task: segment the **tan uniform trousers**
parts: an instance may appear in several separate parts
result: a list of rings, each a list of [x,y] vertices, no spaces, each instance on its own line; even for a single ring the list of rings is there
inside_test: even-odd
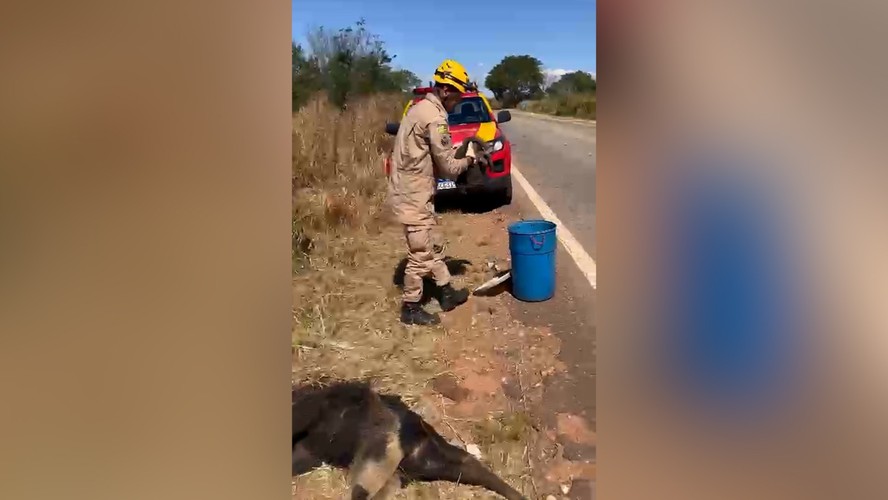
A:
[[[440,233],[435,226],[414,226],[404,225],[408,251],[404,282],[403,301],[415,303],[421,300],[423,292],[423,278],[428,276],[432,277],[438,286],[449,285],[451,277],[448,269],[444,261],[444,242]]]

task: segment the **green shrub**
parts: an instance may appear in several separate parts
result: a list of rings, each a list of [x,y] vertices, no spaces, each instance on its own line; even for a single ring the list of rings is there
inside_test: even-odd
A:
[[[324,93],[331,104],[343,109],[347,102],[375,94],[407,91],[420,84],[419,78],[408,70],[392,68],[391,64],[395,56],[389,54],[378,36],[369,32],[362,19],[355,26],[334,31],[321,27],[309,32],[307,49],[293,42],[292,48],[293,88],[292,110],[298,111],[319,93]]]
[[[551,95],[546,97],[541,100],[527,102],[527,110],[532,112],[548,114],[557,116],[576,117],[586,119],[596,119],[596,95],[589,93],[574,93],[563,95]]]

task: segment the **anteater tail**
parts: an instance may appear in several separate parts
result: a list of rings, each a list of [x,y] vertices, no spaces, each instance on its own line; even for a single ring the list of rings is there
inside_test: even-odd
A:
[[[452,466],[438,470],[443,477],[439,479],[456,483],[482,487],[499,494],[509,500],[527,500],[523,495],[509,485],[479,461],[467,452],[448,443],[443,443],[443,450]]]

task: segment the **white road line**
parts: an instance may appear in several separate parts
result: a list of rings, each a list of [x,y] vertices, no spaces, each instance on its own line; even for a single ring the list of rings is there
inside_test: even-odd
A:
[[[593,289],[597,289],[596,276],[596,263],[558,218],[552,210],[519,171],[513,158],[511,166],[511,172],[513,177],[519,184],[535,207],[543,218],[556,224],[557,228],[556,234],[558,239],[589,282]]]
[[[516,110],[509,110],[517,116],[526,116],[542,120],[565,123],[569,123],[591,127],[597,127],[597,120],[590,120],[571,118],[561,117],[526,111]]]

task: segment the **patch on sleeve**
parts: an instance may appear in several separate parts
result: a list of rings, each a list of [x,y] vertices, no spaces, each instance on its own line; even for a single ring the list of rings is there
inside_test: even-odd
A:
[[[441,136],[443,145],[449,147],[451,144],[451,137],[448,126],[445,124],[439,124],[437,127],[437,131]]]

